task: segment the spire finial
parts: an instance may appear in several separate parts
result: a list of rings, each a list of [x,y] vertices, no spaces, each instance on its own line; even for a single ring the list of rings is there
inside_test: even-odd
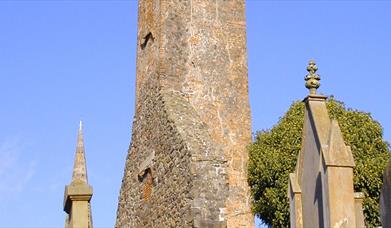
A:
[[[82,127],[82,121],[80,121],[78,134],[77,141],[76,153],[75,158],[73,171],[72,182],[77,182],[88,183],[86,165],[83,136]]]
[[[320,87],[320,77],[316,72],[318,69],[314,60],[310,60],[309,63],[309,65],[307,67],[307,71],[309,72],[305,77],[305,81],[306,81],[305,85],[310,91],[310,93],[311,95],[316,94],[316,90]]]

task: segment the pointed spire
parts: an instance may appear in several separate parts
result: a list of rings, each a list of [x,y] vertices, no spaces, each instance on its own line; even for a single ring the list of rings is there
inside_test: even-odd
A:
[[[80,121],[77,140],[77,145],[75,158],[73,171],[72,182],[73,183],[88,183],[85,154],[84,147],[83,132],[82,125],[82,121]]]
[[[318,69],[314,60],[310,60],[309,63],[309,65],[307,67],[307,71],[309,72],[305,77],[305,82],[306,80],[305,86],[310,90],[310,94],[312,95],[316,94],[316,90],[320,87],[320,77],[316,72]]]

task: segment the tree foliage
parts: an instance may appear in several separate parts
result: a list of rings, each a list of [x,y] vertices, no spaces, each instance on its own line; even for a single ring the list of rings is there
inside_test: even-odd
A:
[[[303,102],[294,102],[287,112],[271,130],[266,130],[257,132],[255,142],[249,146],[249,164],[248,181],[250,186],[253,199],[253,212],[267,224],[273,227],[287,227],[289,223],[289,200],[287,196],[288,178],[289,174],[295,170],[297,156],[300,151],[304,118],[304,106]],[[379,200],[382,183],[382,178],[384,169],[390,157],[389,147],[388,143],[383,140],[383,133],[381,125],[369,115],[371,114],[345,108],[344,104],[331,98],[327,102],[327,107],[331,118],[338,120],[346,144],[351,146],[356,166],[354,170],[354,188],[356,192],[361,192],[365,193],[364,206],[365,223],[369,227],[380,226],[379,213]]]

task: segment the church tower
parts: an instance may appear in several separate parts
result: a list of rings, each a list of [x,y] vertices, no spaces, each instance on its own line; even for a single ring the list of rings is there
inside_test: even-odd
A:
[[[65,224],[65,228],[92,228],[92,222],[90,202],[93,192],[92,187],[88,183],[86,164],[84,145],[82,127],[82,123],[80,120],[80,125],[78,133],[77,142],[76,152],[73,171],[72,180],[70,184],[65,187],[64,198],[64,210],[67,214]]]
[[[138,9],[138,37],[136,79],[136,103],[132,137],[126,163],[118,205],[116,227],[254,227],[254,217],[250,210],[250,196],[247,181],[247,168],[248,156],[246,147],[251,141],[251,119],[248,93],[245,0],[194,0],[190,1],[176,0],[139,0]]]

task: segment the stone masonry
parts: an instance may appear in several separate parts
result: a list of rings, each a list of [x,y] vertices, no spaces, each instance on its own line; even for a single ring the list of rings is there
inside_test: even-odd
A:
[[[136,110],[133,123],[132,140],[127,158],[117,213],[116,227],[254,227],[249,201],[250,199],[247,183],[247,163],[248,157],[246,147],[251,141],[251,121],[248,94],[245,7],[245,0],[139,0],[136,96]]]

